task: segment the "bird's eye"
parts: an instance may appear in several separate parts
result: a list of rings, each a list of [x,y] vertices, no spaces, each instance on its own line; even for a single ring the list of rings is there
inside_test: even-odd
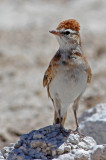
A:
[[[71,33],[68,31],[66,31],[65,34],[68,35]]]

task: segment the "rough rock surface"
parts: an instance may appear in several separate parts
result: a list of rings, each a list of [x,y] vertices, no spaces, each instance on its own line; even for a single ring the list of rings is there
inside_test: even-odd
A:
[[[106,144],[106,104],[99,104],[97,105],[91,109],[88,110],[84,112],[80,118],[79,119],[81,123],[80,124],[80,128],[81,132],[92,137],[96,140],[97,144]]]
[[[96,141],[91,137],[83,137],[83,138],[77,134],[73,134],[72,132],[66,137],[64,137],[62,133],[60,131],[60,126],[58,125],[51,126],[53,125],[42,128],[38,130],[34,130],[27,134],[25,134],[21,136],[19,141],[15,144],[11,144],[7,147],[5,147],[2,149],[1,150],[0,156],[0,160],[5,160],[3,159],[10,160],[29,160],[40,159],[47,160],[45,159],[64,160],[62,159],[67,160],[65,159],[72,160],[105,160],[106,158],[106,145],[96,145]]]
[[[87,109],[92,107],[99,103],[106,103],[106,0],[0,0],[0,149],[12,142],[16,143],[21,135],[35,129],[38,129],[53,123],[53,106],[51,102],[48,98],[46,88],[44,90],[42,83],[44,73],[51,59],[54,55],[59,47],[57,41],[55,37],[48,32],[48,31],[56,28],[60,21],[71,18],[76,19],[80,24],[81,32],[81,37],[83,52],[86,56],[89,63],[92,69],[93,77],[92,82],[88,86],[86,90],[81,99],[79,108],[78,113],[78,117]],[[68,111],[67,120],[64,127],[74,129],[75,125],[75,120],[73,114],[72,107],[70,106]]]

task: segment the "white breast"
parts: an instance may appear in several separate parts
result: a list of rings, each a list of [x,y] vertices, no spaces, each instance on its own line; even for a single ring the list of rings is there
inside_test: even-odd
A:
[[[78,69],[72,69],[68,71],[60,71],[57,73],[55,78],[54,78],[50,84],[49,88],[50,94],[54,101],[55,104],[55,99],[58,98],[61,106],[60,106],[62,113],[60,114],[64,114],[67,110],[67,108],[70,104],[71,103],[82,93],[83,93],[86,87],[87,81],[87,75],[85,71],[81,71],[83,70],[76,68]],[[55,106],[56,108],[56,103]]]

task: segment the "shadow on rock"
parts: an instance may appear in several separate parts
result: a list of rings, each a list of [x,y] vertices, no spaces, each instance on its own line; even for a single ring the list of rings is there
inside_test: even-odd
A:
[[[1,150],[0,155],[0,159],[2,160],[6,159],[7,160],[33,160],[38,159],[47,160],[52,159],[57,160],[61,160],[65,159],[72,160],[76,159],[80,160],[84,159],[89,160],[91,159],[96,160],[105,160],[106,156],[106,145],[96,145],[96,141],[91,137],[81,137],[77,134],[70,133],[67,137],[63,137],[65,136],[60,132],[60,125],[58,124],[56,125],[52,125],[42,128],[38,130],[34,130],[27,134],[25,134],[21,136],[19,141],[15,144],[11,144],[7,147],[5,147]]]

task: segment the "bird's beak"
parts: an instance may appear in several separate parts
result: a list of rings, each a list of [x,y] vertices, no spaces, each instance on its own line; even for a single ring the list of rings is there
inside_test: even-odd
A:
[[[53,30],[49,31],[49,32],[55,35],[60,37],[61,35],[58,31],[54,30]]]

